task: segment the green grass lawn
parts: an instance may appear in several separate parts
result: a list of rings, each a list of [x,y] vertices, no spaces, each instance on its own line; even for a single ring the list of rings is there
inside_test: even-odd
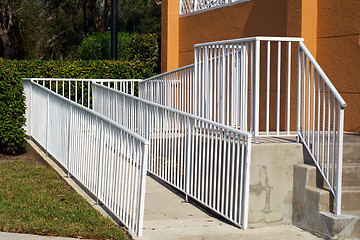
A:
[[[0,231],[17,232],[45,235],[101,239],[129,239],[122,229],[108,219],[104,218],[100,213],[95,210],[53,171],[38,163],[33,163],[19,160],[21,161],[0,162]]]

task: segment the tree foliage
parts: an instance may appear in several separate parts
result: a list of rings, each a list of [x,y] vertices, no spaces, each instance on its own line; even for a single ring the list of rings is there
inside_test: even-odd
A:
[[[20,59],[44,59],[65,60],[78,59],[78,47],[84,38],[95,33],[103,34],[109,31],[110,23],[109,13],[111,6],[111,0],[37,0],[33,1],[25,0],[0,0],[0,54],[3,58]],[[161,8],[157,0],[118,0],[118,30],[123,32],[152,33],[160,34],[160,26]],[[135,19],[134,16],[134,2],[135,4]]]

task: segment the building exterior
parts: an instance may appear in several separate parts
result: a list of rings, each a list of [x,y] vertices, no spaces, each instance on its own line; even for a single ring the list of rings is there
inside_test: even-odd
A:
[[[179,14],[181,6],[202,1],[180,0],[163,0],[162,8],[161,71],[166,72],[194,62],[193,44],[231,39],[258,36],[302,37],[306,45],[341,95],[347,103],[347,107],[345,111],[345,131],[360,132],[360,4],[360,0],[350,0],[344,1],[328,0],[239,0],[220,5],[228,1],[213,1],[213,5],[220,4],[219,6],[183,14]]]

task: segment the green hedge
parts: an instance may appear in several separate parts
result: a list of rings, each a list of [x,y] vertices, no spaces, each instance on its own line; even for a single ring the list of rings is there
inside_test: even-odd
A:
[[[159,53],[158,38],[156,34],[143,34],[129,33],[120,32],[118,35],[118,46],[117,50],[118,54],[118,59],[121,61],[129,61],[144,64],[150,67],[154,72],[159,66]],[[111,46],[110,44],[111,36],[109,32],[102,34],[95,33],[84,38],[79,48],[79,53],[80,59],[85,60],[105,60],[111,58]]]
[[[25,99],[24,90],[21,79],[14,69],[9,68],[2,62],[0,62],[0,152],[8,154],[17,154],[25,152],[25,145],[24,140],[25,132],[23,128],[26,121],[25,116]]]
[[[138,78],[140,79],[147,78],[154,75],[154,66],[151,64],[147,64],[142,62],[130,61],[113,61],[109,60],[101,61],[53,61],[31,60],[1,60],[0,63],[23,78],[85,78],[108,79],[133,79]]]

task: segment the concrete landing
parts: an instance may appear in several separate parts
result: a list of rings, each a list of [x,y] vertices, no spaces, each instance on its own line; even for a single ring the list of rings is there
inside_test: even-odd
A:
[[[243,239],[321,239],[292,225],[287,225],[269,226],[261,228],[242,230],[211,214],[195,202],[189,203],[185,202],[184,197],[182,193],[164,185],[163,183],[159,182],[148,176],[147,178],[143,237],[134,239],[167,239],[171,240],[180,239]]]

